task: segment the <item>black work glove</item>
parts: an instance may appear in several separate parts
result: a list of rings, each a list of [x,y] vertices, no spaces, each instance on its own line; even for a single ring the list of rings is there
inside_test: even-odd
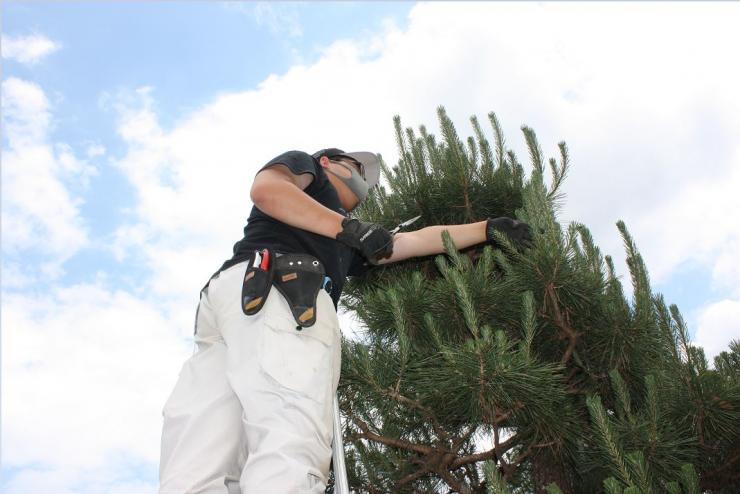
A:
[[[345,218],[342,222],[343,229],[336,237],[337,240],[347,245],[360,251],[362,255],[372,263],[376,263],[378,259],[383,258],[390,257],[393,250],[393,235],[379,224],[367,222],[363,222],[353,218]]]
[[[496,246],[496,241],[494,237],[493,232],[497,230],[507,235],[512,242],[518,247],[530,248],[532,245],[532,240],[531,228],[526,223],[507,217],[500,217],[496,218],[488,218],[486,225],[486,242]]]

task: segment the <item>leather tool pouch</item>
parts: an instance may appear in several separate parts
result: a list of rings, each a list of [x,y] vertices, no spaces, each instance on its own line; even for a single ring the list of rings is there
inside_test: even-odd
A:
[[[294,318],[299,325],[297,329],[311,326],[316,322],[317,308],[317,297],[324,283],[325,271],[323,266],[317,258],[307,254],[290,254],[268,251],[269,261],[266,267],[261,263],[255,263],[254,257],[245,272],[242,288],[242,310],[247,315],[253,315],[259,312],[264,305],[272,285],[278,289],[288,303]],[[255,251],[255,256],[260,255]]]
[[[310,327],[315,323],[317,314],[317,298],[324,282],[325,274],[324,267],[317,258],[307,254],[284,254],[276,253],[273,264],[274,268],[273,283],[282,294],[288,303],[294,318],[299,325],[296,329],[303,327]]]
[[[256,264],[254,258],[252,258],[245,273],[243,281],[241,298],[243,312],[247,315],[254,315],[262,308],[270,292],[272,278],[275,264],[272,259],[269,259],[266,269],[260,267],[258,258]],[[255,256],[259,257],[259,253],[255,251]],[[268,252],[268,256],[272,256],[273,252]]]

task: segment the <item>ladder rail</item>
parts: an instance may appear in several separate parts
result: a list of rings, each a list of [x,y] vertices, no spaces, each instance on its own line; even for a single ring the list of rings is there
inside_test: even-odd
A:
[[[333,401],[333,429],[334,433],[333,446],[333,463],[335,487],[334,492],[337,494],[349,494],[349,490],[344,453],[341,420],[337,395],[335,394]]]

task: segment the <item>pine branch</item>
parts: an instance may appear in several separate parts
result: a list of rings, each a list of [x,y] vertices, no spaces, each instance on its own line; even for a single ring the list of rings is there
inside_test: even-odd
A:
[[[463,465],[491,459],[492,458],[501,458],[502,455],[514,447],[518,438],[514,435],[502,443],[487,451],[460,457],[451,462],[450,467],[456,469]]]
[[[604,488],[607,494],[622,494],[622,489],[618,481],[614,477],[609,477],[603,481]]]
[[[593,421],[599,431],[603,446],[612,463],[613,468],[623,482],[628,485],[631,483],[631,476],[624,461],[623,454],[616,437],[600,399],[596,394],[587,399],[587,405]]]
[[[483,469],[487,482],[487,490],[488,494],[510,494],[511,492],[505,480],[500,475],[496,466],[493,462],[487,461],[484,465]]]
[[[612,369],[609,373],[610,378],[612,383],[612,387],[615,392],[620,409],[620,417],[633,422],[633,417],[632,417],[630,396],[626,384],[619,373],[616,369]]]
[[[665,489],[667,494],[682,494],[682,491],[678,483],[674,481],[673,481],[671,482],[670,482],[665,485]]]
[[[699,444],[702,448],[706,446],[705,435],[705,427],[704,423],[706,411],[705,410],[705,399],[702,385],[698,373],[696,360],[692,353],[689,341],[688,330],[680,312],[675,304],[670,305],[670,312],[676,326],[677,338],[681,345],[687,360],[688,374],[687,385],[693,396],[693,400],[697,410],[695,418],[695,428],[698,438]]]
[[[476,143],[472,136],[467,139],[469,156],[468,158],[475,169],[477,176],[477,168],[476,164],[478,163],[478,151]]]
[[[569,340],[568,345],[560,361],[561,365],[565,365],[570,359],[578,341],[579,335],[571,325],[568,314],[561,311],[559,299],[556,292],[554,282],[549,282],[545,288],[545,296],[551,308],[552,316],[557,327],[565,333],[565,337]]]
[[[449,435],[445,430],[437,418],[433,411],[416,400],[411,399],[402,395],[396,390],[390,388],[386,389],[377,388],[379,392],[388,397],[401,404],[406,405],[413,409],[419,410],[424,416],[428,420],[432,422],[433,427],[443,441],[449,441]]]
[[[548,198],[554,205],[560,201],[563,197],[563,195],[559,190],[565,179],[569,170],[569,157],[566,143],[563,141],[558,144],[561,156],[559,167],[554,159],[550,160],[551,171],[553,176],[553,181],[548,194]]]
[[[490,180],[491,173],[494,167],[492,151],[488,142],[483,133],[477,118],[476,116],[472,116],[470,120],[474,130],[478,143],[482,160],[482,165],[484,181]]]
[[[385,437],[372,432],[367,424],[353,414],[349,418],[362,430],[362,434],[356,434],[358,438],[362,438],[378,442],[387,446],[414,452],[425,455],[433,454],[436,450],[434,448],[397,439]]]
[[[467,442],[477,429],[477,427],[473,426],[464,434],[460,436],[457,440],[453,441],[452,448],[453,451],[457,451],[461,449],[466,442]]]
[[[681,475],[681,479],[684,489],[687,494],[700,494],[699,480],[695,470],[691,464],[686,464],[682,466]]]
[[[509,461],[505,461],[502,456],[501,464],[502,463],[501,467],[504,472],[504,478],[509,481],[515,474],[518,469],[525,461],[531,457],[536,450],[553,446],[556,444],[553,440],[549,442],[536,444],[531,444],[523,451],[519,452],[515,458]]]
[[[409,357],[411,348],[411,344],[409,336],[409,330],[407,326],[407,318],[402,306],[400,297],[398,293],[395,289],[391,289],[387,292],[390,299],[395,329],[399,346],[399,365],[398,376],[395,388],[396,393],[400,386]]]
[[[645,264],[623,223],[617,223],[625,243],[635,297],[628,302],[610,256],[603,256],[585,226],[572,222],[565,235],[554,213],[570,165],[567,146],[560,142],[560,158],[546,160],[531,128],[523,128],[533,169],[527,177],[514,152],[506,149],[500,125],[494,113],[488,115],[494,130],[490,145],[472,116],[473,137],[459,137],[442,107],[438,109],[443,135],[438,141],[421,125],[420,137],[394,120],[400,159],[397,167],[381,166],[390,186],[376,188],[357,211],[371,221],[389,223],[408,218],[411,209],[422,212],[426,224],[454,224],[473,214],[480,218],[492,211],[513,212],[537,232],[535,247],[522,254],[502,240],[503,249],[484,248],[481,256],[455,253],[373,270],[366,281],[348,282],[346,292],[367,328],[368,345],[344,345],[350,355],[343,359],[344,411],[356,399],[355,420],[348,419],[346,436],[356,438],[352,467],[358,487],[364,492],[413,492],[438,494],[451,490],[491,488],[492,481],[480,482],[478,462],[495,460],[502,478],[515,492],[544,491],[547,483],[555,479],[566,493],[577,491],[568,483],[577,478],[587,492],[644,493],[651,482],[668,490],[677,487],[681,464],[694,462],[706,489],[734,480],[740,456],[736,447],[738,410],[737,375],[740,351],[720,357],[716,372],[708,367],[702,352],[692,345],[681,315],[652,293]],[[611,392],[608,411],[585,409],[583,394]],[[484,426],[493,433],[493,449],[476,453],[471,437]],[[555,445],[564,451],[553,464],[536,450]],[[560,478],[528,478],[532,468],[563,472]],[[505,427],[516,431],[516,440],[500,441]],[[603,483],[604,468],[617,478]],[[545,186],[545,161],[553,177]],[[418,284],[405,276],[416,271]],[[643,451],[644,458],[626,452]]]
[[[430,470],[426,468],[421,468],[415,472],[411,473],[400,479],[396,482],[396,486],[398,487],[415,481],[427,474],[430,473]]]
[[[466,484],[462,481],[458,480],[452,473],[445,469],[441,468],[435,472],[443,478],[448,485],[453,488],[454,492],[457,492],[461,494],[472,494],[473,492],[471,488]]]
[[[649,435],[649,440],[651,445],[651,449],[654,449],[658,441],[658,400],[655,380],[653,375],[645,376],[646,399],[648,411]]]
[[[540,174],[544,174],[544,169],[542,161],[542,152],[539,146],[534,130],[526,126],[522,126],[521,129],[525,136],[525,138],[529,151],[531,161],[533,166]]]
[[[634,475],[633,478],[636,478],[639,485],[640,490],[645,493],[653,492],[654,490],[648,471],[644,456],[641,451],[635,451],[625,456]]]
[[[523,308],[522,313],[521,325],[523,332],[523,338],[521,342],[521,348],[525,355],[530,359],[532,358],[532,349],[536,328],[536,323],[535,304],[534,297],[531,291],[527,291],[522,296],[522,304]]]

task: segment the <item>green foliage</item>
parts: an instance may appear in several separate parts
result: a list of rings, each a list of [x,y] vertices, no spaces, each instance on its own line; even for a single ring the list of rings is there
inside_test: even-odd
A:
[[[549,483],[545,488],[548,494],[562,494],[562,492],[560,488],[554,483]]]
[[[655,492],[665,492],[669,494],[700,494],[701,490],[698,477],[694,468],[691,464],[684,464],[679,474],[680,481],[674,481],[666,482],[661,489],[656,489],[646,478],[640,479],[640,485],[630,484],[625,486],[613,477],[607,478],[603,483],[606,494],[651,494]],[[638,451],[632,454],[636,462],[642,462],[640,468],[644,469],[645,467],[642,456]],[[647,473],[643,471],[643,475],[647,475]]]
[[[488,461],[484,463],[483,468],[487,484],[487,494],[512,494],[507,484],[498,471],[494,463]]]
[[[723,378],[731,380],[739,374],[740,374],[740,340],[732,340],[729,346],[729,351],[724,351],[714,358],[714,364],[717,371]]]
[[[498,247],[479,245],[458,251],[447,230],[441,234],[446,253],[378,267],[346,284],[342,301],[367,327],[359,341],[343,341],[340,393],[350,480],[355,492],[561,492],[568,493],[729,492],[740,480],[736,471],[740,440],[740,341],[718,356],[710,369],[701,349],[693,346],[680,312],[652,291],[647,268],[624,222],[616,222],[623,239],[633,296],[627,299],[611,257],[602,253],[585,225],[575,222],[564,228],[556,219],[570,165],[566,143],[558,144],[559,159],[547,159],[531,127],[521,127],[529,154],[529,176],[513,151],[508,149],[496,114],[487,115],[494,139],[490,143],[476,116],[470,119],[474,136],[462,139],[442,107],[438,111],[441,140],[421,126],[418,131],[403,128],[399,117],[393,119],[400,158],[397,166],[381,166],[388,187],[376,188],[353,214],[389,227],[421,214],[414,228],[471,223],[498,216],[515,217],[528,223],[536,234],[533,248],[520,252],[503,235],[496,238]]]

